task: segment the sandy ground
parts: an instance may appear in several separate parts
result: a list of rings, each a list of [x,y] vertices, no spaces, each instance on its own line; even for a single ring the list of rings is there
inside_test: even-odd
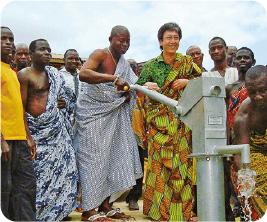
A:
[[[130,215],[136,219],[134,220],[132,219],[128,221],[151,221],[149,218],[144,215],[143,215],[142,211],[143,207],[143,201],[141,198],[138,202],[139,206],[139,210],[131,211],[129,210],[128,205],[125,201],[125,199],[127,195],[127,193],[123,194],[113,205],[114,208],[121,208],[119,209],[127,215]],[[75,211],[70,214],[71,218],[72,216],[72,221],[81,221],[81,215],[82,214]],[[116,220],[119,221],[123,221],[121,220]]]

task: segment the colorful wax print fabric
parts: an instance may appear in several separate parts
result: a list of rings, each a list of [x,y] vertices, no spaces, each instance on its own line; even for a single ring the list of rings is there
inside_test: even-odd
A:
[[[178,118],[174,115],[170,108],[150,98],[150,102],[147,108],[148,140],[148,152],[147,175],[145,180],[144,199],[144,214],[156,220],[165,221],[188,221],[190,217],[193,206],[193,201],[192,186],[195,182],[193,164],[193,160],[186,156],[192,152],[192,147],[191,130]],[[184,90],[174,90],[170,87],[174,81],[178,79],[192,79],[201,75],[201,70],[195,65],[190,57],[177,53],[173,66],[166,64],[162,56],[155,58],[146,63],[137,83],[141,85],[147,82],[155,82],[159,85],[161,93],[172,99],[179,100]]]

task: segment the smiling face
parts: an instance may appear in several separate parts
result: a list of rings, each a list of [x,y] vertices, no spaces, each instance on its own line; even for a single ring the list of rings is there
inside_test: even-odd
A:
[[[247,89],[248,94],[254,107],[255,107],[260,110],[266,110],[267,108],[267,66],[258,65],[252,67],[246,72],[245,85]]]
[[[178,32],[174,30],[166,30],[163,35],[163,39],[158,41],[160,45],[163,49],[164,53],[169,53],[171,54],[176,53],[177,49],[179,48],[180,38]]]
[[[110,42],[110,46],[114,52],[118,55],[125,54],[129,48],[130,44],[130,35],[128,31],[129,30],[123,30],[119,31],[111,37],[109,39]]]
[[[211,59],[215,62],[223,62],[226,58],[227,47],[224,45],[223,41],[219,39],[214,39],[216,40],[212,40],[209,45],[209,53],[211,57]]]
[[[76,71],[78,67],[79,63],[80,65],[79,54],[77,52],[73,51],[72,52],[71,50],[67,52],[65,58],[64,57],[65,66],[66,70],[73,74],[77,72]]]
[[[267,75],[263,76],[261,76],[258,78],[254,80],[249,78],[246,78],[246,86],[248,93],[249,96],[253,104],[260,109],[267,109]]]

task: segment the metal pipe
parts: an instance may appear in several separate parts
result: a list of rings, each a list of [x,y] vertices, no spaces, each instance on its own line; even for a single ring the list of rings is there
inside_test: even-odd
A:
[[[153,90],[149,90],[146,86],[134,85],[130,85],[130,89],[133,89],[141,92],[153,99],[158,101],[163,104],[172,108],[174,113],[176,114],[180,114],[182,111],[181,107],[179,106],[178,105],[178,101],[177,101],[166,96],[157,92],[158,91]]]
[[[244,164],[249,164],[250,162],[250,145],[248,144],[239,144],[241,145],[236,145],[218,146],[214,146],[213,151],[215,152],[213,153],[224,154],[234,154],[241,153],[241,162]]]

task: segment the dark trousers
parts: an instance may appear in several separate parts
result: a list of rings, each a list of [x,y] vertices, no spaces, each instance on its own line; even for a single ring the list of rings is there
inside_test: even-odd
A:
[[[142,194],[142,189],[143,177],[141,178],[136,180],[136,185],[134,186],[133,187],[128,194],[126,198],[126,203],[129,203],[130,200],[134,200],[137,201],[141,198]],[[144,170],[144,149],[143,151],[142,147],[138,146],[140,160],[142,167],[143,172]]]
[[[33,161],[31,159],[31,153],[26,141],[7,141],[11,151],[11,161],[5,162],[1,161],[1,209],[4,216],[10,220],[15,221],[36,221],[36,178],[33,165]]]

